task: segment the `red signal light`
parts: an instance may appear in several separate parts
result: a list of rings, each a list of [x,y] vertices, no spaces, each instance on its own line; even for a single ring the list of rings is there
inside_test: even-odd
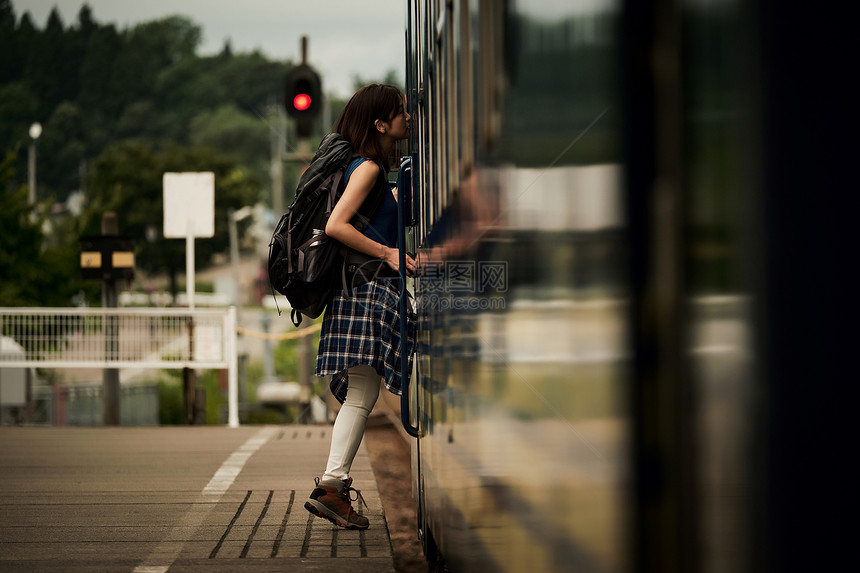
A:
[[[294,97],[293,101],[293,105],[296,110],[300,111],[304,111],[310,108],[312,101],[310,95],[303,93],[299,93]]]
[[[300,64],[293,67],[284,77],[284,84],[283,101],[287,114],[295,120],[296,134],[301,138],[309,137],[313,127],[321,112],[324,99],[321,87],[321,81],[317,73],[310,67],[304,64]]]

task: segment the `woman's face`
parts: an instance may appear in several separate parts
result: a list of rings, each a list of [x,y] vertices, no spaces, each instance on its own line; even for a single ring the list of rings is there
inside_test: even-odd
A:
[[[386,133],[395,140],[399,140],[406,139],[409,135],[411,117],[406,111],[402,102],[399,109],[389,121],[385,122],[386,126]]]

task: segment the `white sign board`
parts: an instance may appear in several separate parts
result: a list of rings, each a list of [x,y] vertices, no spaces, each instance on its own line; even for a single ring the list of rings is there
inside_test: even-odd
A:
[[[171,173],[163,174],[164,232],[164,238],[186,238],[190,233],[197,238],[210,238],[214,236],[214,172],[201,172]]]

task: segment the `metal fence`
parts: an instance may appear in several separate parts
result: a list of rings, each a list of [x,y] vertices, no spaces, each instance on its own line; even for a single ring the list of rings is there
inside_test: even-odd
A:
[[[154,369],[187,368],[228,369],[228,425],[238,427],[238,387],[235,307],[226,309],[148,308],[129,309],[53,308],[0,308],[0,334],[14,340],[23,351],[0,353],[0,368],[141,368]]]

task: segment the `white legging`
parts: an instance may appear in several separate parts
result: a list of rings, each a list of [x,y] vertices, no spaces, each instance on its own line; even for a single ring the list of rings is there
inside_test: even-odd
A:
[[[331,447],[326,469],[322,479],[326,480],[333,479],[344,480],[348,478],[350,469],[364,434],[367,419],[379,395],[381,383],[381,377],[372,366],[360,365],[349,369],[348,388],[346,397],[333,425]]]

